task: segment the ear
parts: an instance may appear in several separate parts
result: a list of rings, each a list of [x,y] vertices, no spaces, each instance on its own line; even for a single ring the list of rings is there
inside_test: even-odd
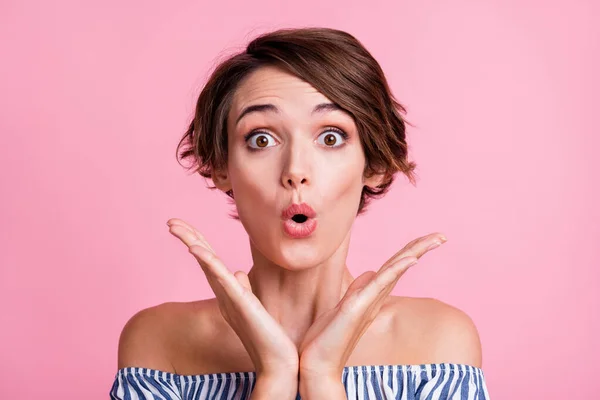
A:
[[[227,170],[228,169],[213,169],[211,174],[211,178],[217,188],[222,191],[226,192],[232,189],[231,184]]]

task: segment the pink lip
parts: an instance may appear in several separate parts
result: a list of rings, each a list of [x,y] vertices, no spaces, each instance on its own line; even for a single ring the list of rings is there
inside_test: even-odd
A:
[[[288,235],[293,238],[302,238],[310,236],[316,229],[317,225],[317,219],[310,218],[302,223],[298,223],[291,219],[286,220],[283,222],[283,226],[284,232]]]
[[[309,218],[313,218],[316,216],[316,212],[309,205],[305,203],[299,204],[292,204],[282,211],[281,218],[285,220],[291,219],[294,215],[299,214],[304,214]]]
[[[315,231],[317,227],[316,213],[307,203],[303,203],[299,204],[293,204],[283,210],[281,217],[283,220],[283,231],[289,236],[293,238],[302,238],[310,236]],[[292,217],[297,214],[302,214],[309,218],[305,222],[301,223],[295,222]]]

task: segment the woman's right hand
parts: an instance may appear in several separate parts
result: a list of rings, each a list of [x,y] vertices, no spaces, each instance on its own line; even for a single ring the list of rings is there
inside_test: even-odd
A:
[[[299,362],[298,351],[295,345],[282,328],[265,309],[260,301],[253,293],[247,274],[241,271],[232,274],[217,256],[205,239],[194,227],[180,219],[170,219],[167,223],[170,228],[170,232],[188,246],[189,252],[193,254],[202,268],[212,289],[216,296],[220,310],[225,320],[237,334],[247,351],[256,369],[257,382],[278,382],[294,379],[284,384],[297,384],[298,368]]]

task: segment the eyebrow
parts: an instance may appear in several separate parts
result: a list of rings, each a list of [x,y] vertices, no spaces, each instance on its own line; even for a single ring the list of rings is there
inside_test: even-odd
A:
[[[279,114],[280,112],[279,108],[272,104],[255,104],[257,105],[252,105],[245,108],[243,110],[236,120],[236,126],[244,116],[254,112],[267,112],[272,113]],[[347,113],[347,112],[335,103],[322,103],[315,106],[310,115],[319,114],[335,111],[341,111]]]

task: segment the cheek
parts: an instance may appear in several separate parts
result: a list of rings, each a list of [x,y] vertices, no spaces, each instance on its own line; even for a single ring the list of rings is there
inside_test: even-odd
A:
[[[363,186],[363,179],[362,175],[364,163],[364,158],[356,156],[354,157],[348,157],[348,159],[352,159],[356,162],[347,162],[341,163],[336,167],[330,167],[325,170],[329,171],[323,178],[322,183],[323,187],[321,191],[326,197],[327,202],[332,202],[339,206],[343,205],[349,207],[358,206]]]
[[[242,223],[248,232],[264,235],[265,221],[276,218],[277,192],[277,178],[275,168],[259,163],[254,163],[250,166],[249,161],[239,160],[239,163],[232,163],[229,169],[231,183],[234,194],[235,205],[239,216]]]
[[[236,203],[240,208],[248,205],[259,206],[264,205],[265,202],[273,199],[275,186],[271,183],[274,179],[272,169],[248,168],[230,169],[230,177]]]
[[[287,265],[292,268],[303,268],[318,264],[333,254],[347,235],[355,219],[363,184],[362,172],[364,165],[364,156],[353,152],[346,152],[335,158],[328,154],[324,157],[313,156],[311,168],[307,171],[313,184],[304,194],[306,200],[314,205],[320,213],[320,224],[314,240],[303,242],[290,241],[284,235],[277,210],[290,200],[290,194],[280,184],[281,168],[276,167],[276,162],[258,162],[241,157],[231,163],[229,171],[240,221],[257,249],[267,258],[280,265]]]
[[[228,160],[228,171],[232,187],[237,199],[237,193],[239,192],[241,199],[247,195],[254,195],[268,179],[273,179],[267,174],[272,173],[272,169],[267,168],[267,163],[261,162],[256,162],[251,155],[247,154],[244,150],[237,148],[230,149]]]

